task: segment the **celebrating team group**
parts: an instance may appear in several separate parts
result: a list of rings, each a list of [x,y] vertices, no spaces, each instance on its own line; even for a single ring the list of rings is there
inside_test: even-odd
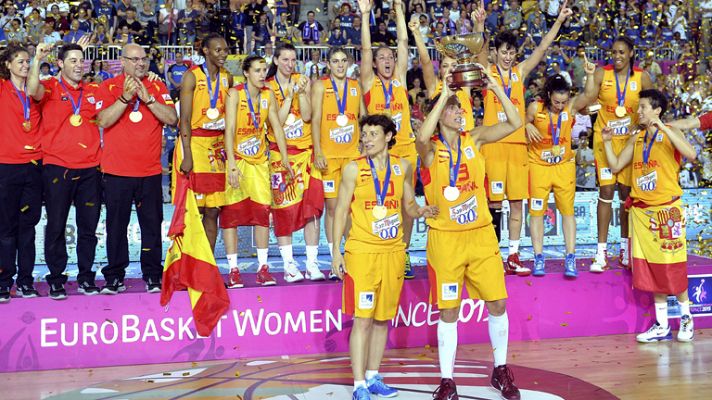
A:
[[[667,107],[666,97],[652,87],[648,74],[634,66],[634,47],[626,37],[613,44],[612,63],[600,68],[587,61],[585,90],[572,97],[570,85],[559,75],[548,76],[540,100],[525,106],[524,82],[542,59],[571,10],[564,5],[551,30],[527,59],[518,62],[516,34],[504,31],[495,37],[493,58],[486,47],[476,58],[486,79],[484,125],[475,126],[469,89],[451,87],[455,59],[443,57],[437,75],[415,21],[407,26],[401,1],[396,0],[397,49],[371,47],[369,19],[363,18],[360,81],[347,78],[348,56],[343,48],[328,50],[328,75],[314,82],[295,72],[296,49],[287,43],[278,47],[271,66],[258,56],[247,56],[242,64],[245,81],[237,86],[224,66],[229,49],[223,37],[211,34],[201,43],[205,63],[192,67],[183,77],[177,113],[164,84],[147,75],[147,56],[141,47],[127,44],[122,53],[123,74],[98,85],[82,83],[82,43],[65,45],[59,52],[60,76],[41,83],[37,68],[50,47],[40,44],[32,64],[24,48],[9,47],[2,56],[0,97],[6,114],[0,161],[2,208],[2,265],[0,295],[10,290],[18,262],[17,293],[33,298],[34,231],[44,195],[48,218],[45,242],[51,298],[65,298],[67,253],[64,232],[71,204],[77,211],[80,293],[116,294],[126,289],[123,282],[128,259],[126,227],[134,203],[141,229],[141,267],[148,291],[161,291],[161,125],[179,123],[180,134],[173,163],[177,173],[188,174],[212,248],[221,228],[230,269],[227,285],[233,289],[244,286],[237,262],[237,226],[253,226],[259,268],[257,284],[276,285],[267,263],[270,220],[278,240],[287,282],[327,279],[317,263],[320,219],[323,213],[332,261],[331,277],[343,279],[343,310],[355,317],[350,343],[355,399],[398,395],[378,373],[388,333],[387,322],[395,316],[404,279],[414,276],[407,251],[414,218],[427,218],[427,265],[431,302],[440,309],[437,331],[442,382],[433,396],[438,399],[457,399],[453,372],[457,346],[457,323],[463,287],[470,297],[485,300],[495,365],[490,382],[507,400],[520,398],[511,370],[507,366],[508,323],[504,274],[545,276],[546,269],[542,251],[544,216],[551,191],[564,222],[566,277],[576,278],[574,201],[575,165],[571,137],[575,116],[600,103],[594,130],[594,150],[600,192],[598,206],[599,247],[590,272],[603,272],[607,266],[606,245],[614,189],[626,203],[621,209],[622,239],[621,264],[633,266],[634,287],[655,293],[657,322],[637,339],[642,342],[670,339],[665,297],[677,294],[683,314],[678,340],[690,341],[693,334],[687,294],[685,231],[677,176],[682,157],[695,159],[695,151],[676,127],[660,122]],[[422,127],[413,130],[406,86],[408,29],[413,31],[430,103]],[[93,267],[100,199],[106,203],[108,264],[102,271],[107,283],[101,290],[95,286]],[[533,272],[520,263],[518,253],[523,201],[528,199],[535,259]],[[509,200],[509,255],[504,265],[499,250],[502,200]],[[307,258],[304,275],[292,257],[292,234],[303,228]],[[427,206],[419,207],[415,201],[416,170],[423,185]],[[484,31],[485,10],[482,6],[472,14],[480,32]],[[372,6],[368,0],[359,0],[360,13],[367,16]],[[98,127],[104,128],[102,147]]]

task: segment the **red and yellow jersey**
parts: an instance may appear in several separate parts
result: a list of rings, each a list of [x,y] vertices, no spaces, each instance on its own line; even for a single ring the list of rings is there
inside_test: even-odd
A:
[[[288,146],[292,146],[301,149],[308,149],[312,147],[312,133],[311,122],[303,122],[300,107],[299,96],[294,96],[291,105],[289,115],[283,126]],[[266,81],[266,85],[273,93],[277,102],[277,107],[281,108],[285,100],[285,96],[289,96],[292,92],[295,85],[301,78],[301,74],[294,74],[290,77],[289,82],[279,82],[277,76],[273,77]],[[272,128],[268,126],[268,140],[274,145],[276,142]]]
[[[631,197],[635,200],[641,201],[649,205],[660,205],[670,202],[675,197],[681,196],[683,192],[678,182],[681,163],[681,155],[670,141],[668,136],[663,132],[650,129],[647,140],[652,146],[649,155],[647,167],[643,161],[643,153],[645,145],[645,131],[639,134],[635,144],[633,158]]]
[[[522,121],[526,121],[526,106],[524,98],[524,82],[520,71],[518,67],[511,68],[511,83],[509,71],[502,71],[503,78],[500,76],[496,65],[490,65],[490,72],[497,83],[504,83],[503,87],[511,86],[510,99],[519,112]],[[494,91],[484,90],[484,117],[483,122],[484,126],[492,126],[502,122],[506,121],[506,115],[500,102]],[[500,143],[511,143],[526,144],[525,128],[522,126],[513,133],[498,142]]]
[[[458,89],[455,93],[460,103],[463,114],[463,125],[462,129],[466,131],[472,131],[475,127],[475,123],[470,95],[463,89]],[[442,89],[442,81],[438,79],[438,83],[436,89],[431,98],[432,99],[436,97],[441,93]]]
[[[236,119],[236,128],[234,134],[234,150],[236,159],[243,159],[252,164],[258,164],[265,163],[267,159],[266,128],[269,113],[270,101],[270,89],[266,88],[262,88],[258,97],[251,98],[253,109],[258,123],[256,128],[250,112],[247,89],[243,83],[235,87],[238,92],[238,103]]]
[[[339,115],[336,96],[330,78],[326,77],[320,79],[324,86],[324,91],[321,120],[321,145],[322,151],[326,158],[355,158],[359,156],[358,150],[360,133],[358,120],[360,111],[361,91],[360,86],[356,80],[347,78],[347,87],[346,94],[342,93],[343,85],[337,88],[341,99],[346,96],[345,114],[348,118],[348,124],[343,127],[339,127],[336,120]]]
[[[435,151],[433,163],[428,167],[421,165],[421,179],[423,183],[427,204],[439,207],[440,211],[439,216],[425,220],[430,228],[443,231],[465,231],[485,226],[491,223],[492,218],[487,205],[487,198],[485,188],[485,161],[469,133],[463,131],[460,135],[461,145],[461,164],[457,174],[455,185],[459,190],[459,197],[453,201],[447,200],[444,196],[444,189],[450,185],[450,154],[445,144],[438,138],[433,138],[435,145]],[[452,147],[452,164],[456,166],[457,156],[457,147]]]
[[[385,94],[389,85],[384,86],[384,82],[379,78],[375,77],[371,86],[368,91],[364,94],[364,99],[369,115],[374,114],[389,114],[396,126],[397,130],[395,146],[403,146],[412,145],[415,141],[415,137],[411,125],[410,116],[410,107],[408,97],[407,89],[397,78],[390,81],[392,92],[390,103],[390,107],[386,109],[386,99]]]
[[[542,141],[529,143],[529,158],[530,162],[542,165],[551,165],[563,163],[573,160],[574,154],[571,148],[571,134],[575,119],[570,106],[567,105],[565,109],[560,113],[550,113],[545,107],[543,101],[537,101],[537,112],[534,119],[533,124],[540,133],[542,137]],[[557,129],[559,117],[561,120],[561,131],[559,135],[559,147],[558,154],[555,154],[555,150],[553,138],[552,129]]]
[[[352,224],[345,246],[346,251],[356,253],[386,253],[405,249],[405,244],[402,239],[402,205],[405,171],[398,156],[389,155],[391,174],[384,205],[387,209],[386,217],[378,220],[374,217],[372,210],[378,203],[372,172],[367,157],[360,157],[354,161],[358,168],[354,192],[350,207],[350,213]],[[377,172],[379,184],[382,188],[388,170],[385,168]]]
[[[225,104],[229,88],[229,73],[226,69],[221,68],[219,74],[219,91],[216,106],[219,112],[219,116],[213,120],[207,117],[206,113],[210,106],[210,99],[207,78],[201,66],[195,66],[190,69],[195,76],[196,84],[193,95],[193,103],[191,121],[191,130],[225,131],[225,122],[224,118],[225,110]],[[213,80],[210,84],[214,91],[216,84],[215,77],[211,77]]]
[[[615,110],[618,105],[615,72],[612,65],[603,66],[604,73],[598,96],[598,101],[601,107],[594,125],[594,135],[600,138],[601,130],[606,126],[610,126],[613,130],[613,140],[627,141],[633,129],[637,126],[638,120],[637,110],[639,101],[639,94],[642,89],[642,79],[643,73],[641,69],[634,67],[633,72],[629,79],[627,88],[625,84],[625,78],[619,78],[619,84],[622,92],[625,86],[625,96],[624,105],[627,114],[623,117],[616,117]]]

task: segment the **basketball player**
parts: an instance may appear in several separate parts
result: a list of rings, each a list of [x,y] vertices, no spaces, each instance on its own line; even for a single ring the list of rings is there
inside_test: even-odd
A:
[[[670,122],[669,125],[678,129],[683,130],[693,129],[708,130],[712,129],[712,111],[704,114],[699,117],[689,117],[685,119]]]

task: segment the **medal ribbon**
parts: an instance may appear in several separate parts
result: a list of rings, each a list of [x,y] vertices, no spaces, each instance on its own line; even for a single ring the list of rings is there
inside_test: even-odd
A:
[[[642,157],[643,155],[643,164],[648,165],[651,150],[656,139],[659,131],[659,129],[656,129],[655,133],[652,135],[651,140],[648,141],[648,132],[646,128],[646,133],[644,139]]]
[[[210,108],[216,108],[219,93],[219,89],[220,73],[218,68],[218,71],[214,89],[212,86],[212,80],[210,76],[209,71],[206,64],[202,64],[202,68],[206,76],[207,80],[207,86],[210,102]]]
[[[23,110],[24,121],[29,121],[30,117],[30,98],[27,94],[27,84],[25,81],[24,90],[24,96],[11,80],[10,80],[16,92],[17,96],[21,103]]]
[[[135,103],[134,101],[134,104],[132,112],[137,112],[139,108],[140,104],[140,100],[137,96]]]
[[[500,77],[501,83],[502,81],[502,86],[508,98],[512,97],[511,96],[512,86],[512,70],[510,67],[509,73],[509,77],[506,87],[505,85],[502,73],[498,65],[496,65],[497,70]]]
[[[554,145],[559,145],[561,129],[562,122],[562,118],[561,113],[558,114],[557,125],[556,129],[554,127],[551,112],[549,112],[549,129],[552,136],[552,140]],[[558,154],[553,155],[558,157]]]
[[[341,98],[337,89],[336,84],[332,76],[331,80],[332,86],[335,96],[338,109],[340,115],[345,115],[346,101],[347,99],[348,81],[346,78],[344,82],[343,98]]]
[[[628,86],[628,82],[630,77],[630,68],[627,73],[626,80],[625,84],[622,91],[620,90],[619,83],[618,75],[614,70],[614,74],[616,85],[616,90],[618,106],[624,106],[625,98],[626,91]]]
[[[276,73],[274,77],[275,78],[275,82],[277,83],[279,90],[282,96],[283,100],[287,98],[286,97],[283,91],[283,89],[278,79],[278,77]],[[291,83],[291,76],[290,79],[289,83]]]
[[[384,206],[387,194],[390,181],[391,174],[391,170],[390,155],[387,160],[386,173],[384,180],[382,188],[381,187],[376,169],[374,164],[371,158],[367,157],[370,166],[374,184],[376,194],[377,206]]]
[[[450,156],[449,165],[449,186],[454,187],[456,186],[456,181],[458,173],[460,168],[461,162],[461,138],[459,135],[458,137],[457,160],[453,169],[453,161],[452,152],[449,143],[443,138],[442,134],[439,134],[440,141],[444,144],[447,149]]]
[[[393,83],[392,79],[389,83],[388,88],[386,88],[386,86],[382,79],[379,76],[378,78],[381,83],[385,100],[385,108],[386,110],[390,110],[391,98],[392,100],[393,94]]]
[[[79,93],[79,99],[76,103],[72,95],[67,88],[60,77],[59,82],[62,87],[67,93],[67,95],[72,105],[73,113],[75,115],[79,115],[80,108],[81,108],[83,93],[83,88],[80,88]]]
[[[246,85],[245,87],[245,91],[248,104],[251,117],[255,129],[259,130],[259,121],[258,117],[254,111],[253,102],[252,104],[251,96],[247,87]],[[261,98],[261,91],[259,96],[258,94],[257,102],[259,105]]]

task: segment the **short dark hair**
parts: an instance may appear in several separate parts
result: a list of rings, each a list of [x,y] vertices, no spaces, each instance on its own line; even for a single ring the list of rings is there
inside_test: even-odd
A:
[[[495,38],[494,44],[496,50],[499,50],[501,46],[506,46],[505,49],[509,49],[511,48],[516,49],[518,48],[517,44],[518,40],[517,36],[511,31],[505,31],[498,34]]]
[[[78,50],[79,51],[83,53],[83,48],[79,45],[75,43],[70,43],[63,45],[60,49],[58,53],[58,60],[60,60],[64,61],[70,51]]]
[[[250,55],[243,60],[242,67],[243,73],[244,73],[248,72],[251,67],[252,67],[253,63],[260,61],[263,62],[267,63],[266,62],[263,57],[256,55]]]
[[[225,40],[225,38],[221,35],[217,33],[214,32],[209,34],[204,38],[203,38],[201,42],[200,52],[204,57],[205,55],[205,51],[204,53],[203,49],[209,49],[210,43],[215,40]]]
[[[388,134],[389,132],[392,134],[392,138],[388,143],[388,149],[392,148],[396,142],[397,128],[391,117],[384,114],[374,114],[362,117],[359,123],[362,129],[366,126],[379,126],[383,128],[384,134]]]
[[[311,15],[309,14],[315,15],[315,12],[310,10],[310,11],[307,12],[307,15]]]
[[[426,106],[425,113],[428,114],[431,112],[437,103],[439,99],[442,94],[438,94],[432,99],[430,101]],[[446,107],[453,105],[456,105],[461,106],[461,104],[457,95],[453,94],[448,99],[446,103]]]
[[[546,78],[546,79],[541,95],[545,106],[548,107],[551,105],[551,95],[554,93],[563,93],[570,94],[571,87],[562,75],[558,74],[554,74]]]
[[[650,103],[653,109],[657,108],[661,108],[660,116],[664,115],[667,110],[668,106],[668,100],[666,96],[660,91],[656,89],[648,89],[640,92],[639,97],[641,99],[646,98]]]

